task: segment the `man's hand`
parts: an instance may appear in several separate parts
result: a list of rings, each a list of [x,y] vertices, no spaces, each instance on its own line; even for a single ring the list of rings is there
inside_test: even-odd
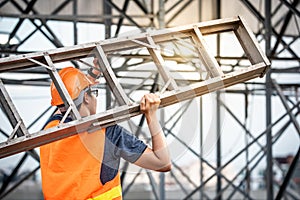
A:
[[[99,73],[100,71],[100,67],[98,62],[98,58],[96,57],[94,57],[93,63],[95,68],[99,69]]]
[[[97,80],[100,76],[101,74],[100,67],[98,63],[98,59],[95,57],[93,61],[93,63],[94,67],[91,67],[88,71],[87,76],[93,83],[97,83],[98,82]]]
[[[140,110],[145,114],[146,118],[150,117],[151,118],[152,116],[153,118],[156,113],[156,112],[159,107],[161,101],[158,95],[151,93],[143,96],[140,103]]]

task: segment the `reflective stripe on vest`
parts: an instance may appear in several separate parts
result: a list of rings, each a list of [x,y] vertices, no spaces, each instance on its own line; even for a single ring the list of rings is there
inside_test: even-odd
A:
[[[120,197],[122,196],[122,192],[121,185],[117,185],[119,186],[116,186],[104,193],[98,196],[93,198],[89,198],[88,200],[104,200],[102,199],[108,200],[108,199],[110,200],[115,198]]]

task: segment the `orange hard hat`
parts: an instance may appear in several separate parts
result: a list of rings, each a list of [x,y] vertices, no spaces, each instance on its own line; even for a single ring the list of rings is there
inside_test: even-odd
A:
[[[82,90],[86,88],[91,85],[92,85],[92,83],[86,76],[83,72],[76,68],[72,67],[66,67],[59,71],[59,74],[69,94],[73,100],[77,98]],[[50,85],[52,99],[51,100],[51,105],[54,106],[60,105],[64,103],[59,94],[53,82],[52,81],[51,87]]]

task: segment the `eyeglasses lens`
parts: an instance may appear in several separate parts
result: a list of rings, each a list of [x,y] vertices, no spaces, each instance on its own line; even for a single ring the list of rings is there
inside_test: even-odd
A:
[[[91,89],[90,87],[89,92],[89,93],[95,95],[93,96],[98,97],[98,90],[96,89]]]

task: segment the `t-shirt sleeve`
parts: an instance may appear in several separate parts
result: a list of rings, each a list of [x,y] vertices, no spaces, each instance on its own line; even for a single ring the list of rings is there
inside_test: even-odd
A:
[[[127,130],[124,128],[118,125],[114,125],[106,128],[106,139],[110,140],[111,144],[115,146],[114,151],[114,155],[117,157],[121,157],[126,160],[132,163],[134,163],[143,153],[147,147],[147,145],[142,141],[132,134]]]

